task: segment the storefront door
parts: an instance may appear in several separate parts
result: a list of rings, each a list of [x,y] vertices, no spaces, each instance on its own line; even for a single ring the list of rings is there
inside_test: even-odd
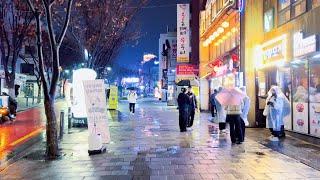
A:
[[[283,67],[279,68],[275,67],[272,67],[272,68],[260,70],[261,71],[257,71],[257,86],[258,90],[257,103],[257,110],[256,108],[257,116],[257,123],[258,127],[266,127],[266,123],[265,118],[262,114],[265,107],[265,101],[268,95],[268,92],[271,87],[271,86],[276,85],[280,87],[281,87],[282,91],[291,103],[291,76],[290,67]],[[292,118],[291,114],[284,118],[284,120],[285,128],[288,130],[292,130]]]

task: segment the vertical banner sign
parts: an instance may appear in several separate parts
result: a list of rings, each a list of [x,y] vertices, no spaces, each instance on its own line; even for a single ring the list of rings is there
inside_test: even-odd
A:
[[[189,38],[190,32],[189,34],[190,28],[190,9],[189,4],[177,4],[177,62],[189,62],[190,41],[190,36]]]
[[[108,108],[112,110],[116,110],[118,107],[118,87],[113,85],[111,85],[110,88],[110,92],[108,104],[109,105]]]
[[[109,143],[110,141],[110,134],[109,129],[106,109],[107,107],[106,102],[106,98],[104,80],[90,80],[88,81],[83,81],[84,92],[85,98],[86,108],[88,123],[88,129],[90,134],[100,134],[102,138],[102,142],[105,143]]]

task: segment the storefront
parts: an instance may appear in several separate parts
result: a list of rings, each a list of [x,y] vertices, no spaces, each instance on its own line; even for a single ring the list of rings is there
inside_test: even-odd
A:
[[[240,66],[238,46],[236,48],[227,53],[219,58],[208,64],[208,66],[211,70],[210,74],[207,78],[210,83],[210,94],[212,94],[214,90],[214,89],[218,89],[220,87],[230,88],[231,87],[238,87],[243,86],[243,73],[239,72],[240,70]]]
[[[265,99],[268,91],[272,85],[278,85],[290,102],[292,109],[291,114],[284,119],[285,125],[285,129],[291,131],[314,136],[320,137],[320,58],[318,37],[315,35],[308,35],[308,36],[301,32],[294,32],[291,36],[287,35],[283,35],[262,44],[257,53],[261,56],[256,58],[260,59],[256,65],[257,104],[256,108],[257,116],[257,122],[258,126],[263,127],[265,124],[262,114],[265,104]],[[288,59],[288,49],[292,49],[292,59]],[[289,48],[288,46],[293,46]]]
[[[215,1],[207,1],[206,8],[205,10],[201,12],[200,37],[200,91],[201,109],[208,110],[209,100],[210,94],[212,94],[214,89],[218,89],[220,87],[225,87],[242,86],[243,82],[242,78],[243,74],[240,71],[240,16],[237,1],[229,0],[225,1],[221,0]]]

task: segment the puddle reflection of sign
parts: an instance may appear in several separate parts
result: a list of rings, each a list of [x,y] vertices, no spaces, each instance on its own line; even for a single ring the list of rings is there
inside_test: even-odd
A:
[[[104,80],[92,80],[88,81],[83,81],[84,92],[85,96],[86,108],[88,123],[88,129],[90,134],[100,134],[102,138],[103,143],[109,143],[110,141],[110,135],[109,131],[107,115],[106,108],[107,107],[106,102],[106,97],[104,84]]]

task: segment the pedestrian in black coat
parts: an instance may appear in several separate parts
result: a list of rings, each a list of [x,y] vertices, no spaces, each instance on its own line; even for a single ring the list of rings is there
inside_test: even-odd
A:
[[[186,89],[182,87],[181,92],[178,96],[178,100],[177,98],[178,103],[179,113],[179,122],[180,132],[184,132],[188,129],[186,129],[188,121],[188,112],[189,98],[187,94],[186,93]]]
[[[194,119],[195,113],[196,108],[197,110],[197,102],[195,94],[192,91],[192,87],[190,86],[189,85],[187,94],[189,98],[188,114],[189,112],[188,117],[188,122],[187,127],[192,127]]]

